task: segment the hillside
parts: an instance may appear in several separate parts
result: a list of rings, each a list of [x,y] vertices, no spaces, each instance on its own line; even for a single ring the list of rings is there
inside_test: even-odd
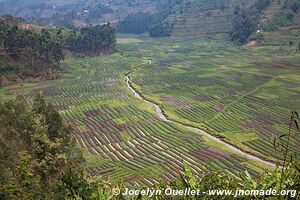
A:
[[[166,20],[173,25],[172,36],[191,36],[208,35],[222,33],[228,34],[232,27],[232,17],[236,6],[249,8],[249,7],[257,2],[256,0],[245,1],[241,0],[220,0],[207,2],[202,0],[192,0],[177,7],[176,12],[171,15]],[[279,32],[286,35],[292,31],[293,35],[299,35],[300,20],[300,16],[297,10],[293,11],[291,7],[299,2],[298,0],[291,0],[279,1],[271,0],[269,6],[261,13],[259,22],[261,27],[271,22],[273,26],[271,30],[267,29],[266,31]],[[291,18],[289,21],[289,15],[293,15]]]
[[[300,31],[300,15],[299,8],[295,11],[292,10],[293,5],[300,5],[300,1],[298,0],[290,0],[286,1],[272,1],[270,5],[263,13],[261,17],[261,24],[267,24],[271,22],[272,25],[273,23],[274,29],[269,30],[269,31],[270,32],[266,33],[268,39],[271,40],[274,38],[278,38],[279,36],[283,38],[290,39],[292,36],[292,39],[298,39],[299,41]],[[286,20],[285,15],[286,17],[286,13],[292,14],[292,20]]]
[[[13,82],[31,81],[38,81],[46,79],[55,79],[61,77],[60,68],[60,63],[64,58],[66,54],[76,54],[94,56],[102,54],[109,54],[115,51],[116,40],[115,29],[108,24],[85,27],[76,32],[75,30],[63,28],[46,28],[32,24],[25,24],[22,18],[15,18],[11,16],[0,16],[0,86],[9,84]]]
[[[47,25],[62,26],[79,28],[91,24],[101,24],[109,22],[117,26],[121,23],[121,27],[120,32],[135,33],[142,33],[146,30],[155,27],[157,32],[163,32],[163,34],[149,34],[156,36],[190,37],[221,34],[228,35],[232,28],[232,22],[234,11],[237,6],[242,9],[247,9],[258,3],[268,3],[258,16],[259,20],[257,27],[262,29],[266,32],[274,32],[270,35],[286,35],[290,33],[295,36],[299,36],[300,18],[299,10],[300,0],[251,0],[247,1],[243,0],[213,0],[209,1],[201,0],[178,0],[174,1],[164,0],[136,0],[132,1],[126,0],[104,0],[100,2],[95,0],[84,1],[82,0],[74,0],[62,1],[52,0],[45,2],[30,0],[20,1],[16,2],[11,0],[2,0],[0,3],[0,14],[10,14],[22,17],[28,22],[32,22]],[[125,19],[125,28],[122,23]]]
[[[223,33],[227,33],[230,31],[232,18],[234,9],[236,6],[241,4],[241,0],[225,0],[211,1],[209,2],[201,0],[195,0],[193,1],[186,1],[189,3],[184,3],[177,8],[176,12],[168,17],[167,21],[174,25],[173,28],[172,36],[195,36],[211,34]],[[246,2],[249,4],[256,2],[253,0],[251,0]]]
[[[82,0],[73,0],[61,1],[55,0],[45,1],[27,0],[23,1],[3,0],[0,3],[0,14],[9,14],[25,18],[29,22],[35,22],[48,25],[69,26],[78,27],[85,26],[90,24],[115,23],[132,13],[143,12],[148,12],[152,13],[156,12],[157,8],[161,1],[162,0],[136,0],[132,1],[126,0],[102,0],[104,1],[90,0],[86,1]]]
[[[249,29],[245,35],[246,39],[252,34],[252,39],[257,39],[254,33],[258,30],[263,32],[262,37],[258,35],[260,40],[265,38],[270,42],[274,37],[290,35],[286,39],[290,40],[290,36],[299,36],[300,18],[299,10],[300,4],[300,0],[284,0],[280,1],[272,0],[252,0],[248,1],[240,0],[214,0],[208,2],[204,0],[178,0],[172,1],[172,5],[169,1],[161,1],[162,4],[156,13],[146,13],[144,12],[129,16],[119,22],[118,29],[120,33],[129,33],[138,34],[148,32],[151,37],[162,37],[166,36],[181,37],[187,37],[210,36],[219,35],[228,37],[234,29],[234,22],[236,26],[235,29],[236,35],[240,35],[239,30]],[[243,12],[247,17],[243,19]],[[292,40],[297,40],[297,38],[293,38]],[[245,41],[245,38],[241,40]]]

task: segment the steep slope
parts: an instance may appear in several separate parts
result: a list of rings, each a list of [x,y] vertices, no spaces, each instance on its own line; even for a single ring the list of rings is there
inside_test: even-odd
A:
[[[275,37],[287,37],[300,40],[299,39],[300,33],[300,15],[299,8],[297,9],[296,9],[298,5],[300,7],[300,0],[283,0],[279,1],[272,1],[269,7],[262,13],[260,23],[262,27],[267,26],[265,35],[270,39],[274,38]]]
[[[242,0],[216,0],[208,2],[204,0],[189,0],[184,3],[178,7],[177,11],[166,20],[173,24],[173,31],[172,36],[195,36],[211,34],[226,33],[230,31],[231,26],[231,22],[234,10],[237,5],[250,5],[256,2],[255,0],[244,1]]]

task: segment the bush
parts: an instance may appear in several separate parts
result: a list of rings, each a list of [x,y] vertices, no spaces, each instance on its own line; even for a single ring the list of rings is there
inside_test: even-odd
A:
[[[264,41],[264,37],[263,33],[257,33],[250,35],[251,36],[247,39],[249,40],[253,40],[260,41],[260,42]]]
[[[290,6],[291,10],[295,13],[297,13],[300,7],[300,4],[297,2],[294,3]]]
[[[162,37],[171,36],[171,32],[172,32],[173,25],[172,25],[167,22],[163,22],[153,26],[149,31],[150,38],[151,37]]]
[[[276,30],[278,28],[282,26],[286,26],[290,25],[294,17],[294,15],[292,13],[284,11],[281,11],[273,16],[271,20],[267,21],[266,23],[261,26],[263,30],[268,31]]]

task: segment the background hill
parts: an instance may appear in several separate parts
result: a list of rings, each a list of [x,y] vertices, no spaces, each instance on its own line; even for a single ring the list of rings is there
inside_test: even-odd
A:
[[[241,9],[248,9],[252,6],[261,4],[265,5],[257,15],[259,19],[257,27],[266,32],[271,32],[278,35],[286,35],[291,33],[295,36],[299,36],[300,18],[299,12],[300,0],[212,0],[208,1],[204,0],[108,0],[98,0],[69,0],[65,1],[51,0],[47,1],[27,0],[24,1],[0,0],[0,14],[9,14],[22,17],[28,22],[33,22],[45,25],[53,25],[79,28],[91,24],[100,24],[110,22],[118,27],[119,32],[130,33],[142,33],[149,32],[151,36],[157,37],[162,36],[200,36],[207,35],[224,34],[228,35],[232,28],[232,20],[237,6]]]
[[[18,1],[10,0],[0,0],[0,14],[8,14],[21,17],[30,22],[35,22],[45,24],[51,24],[63,26],[73,26],[78,27],[87,25],[91,23],[93,24],[106,23],[108,22],[115,23],[132,13],[141,12],[147,12],[152,13],[156,11],[157,5],[159,5],[161,0],[85,0],[68,0],[64,1],[54,0],[45,1],[33,0],[23,0],[25,1],[17,0]]]
[[[294,35],[299,36],[300,19],[299,10],[300,0],[268,0],[264,1],[252,0],[244,1],[246,0],[214,0],[210,1],[200,0],[187,0],[175,7],[173,13],[168,16],[166,21],[174,26],[173,27],[171,36],[191,36],[208,35],[222,33],[228,34],[232,28],[232,20],[236,6],[247,9],[256,4],[264,3],[269,6],[264,7],[259,17],[259,28],[265,31],[269,31],[287,35],[291,33]]]

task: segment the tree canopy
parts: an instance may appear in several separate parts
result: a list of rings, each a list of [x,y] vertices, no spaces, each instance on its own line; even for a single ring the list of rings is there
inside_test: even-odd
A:
[[[128,16],[122,21],[121,21],[117,27],[118,32],[125,33],[132,33],[139,34],[143,33],[148,32],[152,25],[153,25],[155,18],[155,16],[149,13],[135,13],[137,14],[132,14]]]
[[[271,2],[270,0],[258,0],[256,3],[249,8],[240,8],[240,6],[236,6],[235,10],[234,8],[234,13],[232,23],[232,30],[230,33],[231,40],[237,43],[241,44],[245,44],[250,36],[258,29],[259,18],[259,14],[269,6]]]
[[[58,70],[61,62],[64,58],[64,51],[68,51],[85,55],[96,55],[112,53],[115,51],[116,43],[116,35],[115,30],[109,23],[102,25],[83,27],[80,31],[64,28],[45,28],[40,31],[37,31],[30,28],[23,28],[19,18],[5,17],[0,19],[0,61],[2,64],[0,67],[0,75],[13,72],[14,74],[18,74],[19,77],[36,76],[36,74],[44,73],[51,74],[53,69]]]
[[[60,114],[56,111],[52,105],[46,103],[42,95],[38,94],[35,98],[32,104],[28,103],[23,96],[17,96],[14,101],[2,102],[0,104],[0,174],[0,199],[63,199],[62,190],[61,192],[58,185],[62,184],[61,180],[64,174],[68,172],[70,168],[79,169],[82,158],[80,151],[76,148],[75,143],[71,138],[71,129],[63,124]]]
[[[116,43],[116,36],[115,29],[108,23],[109,24],[86,27],[82,28],[79,32],[72,31],[66,39],[66,49],[67,49],[73,52],[79,53],[83,53],[91,55],[98,55],[102,53],[111,53],[115,51]]]

